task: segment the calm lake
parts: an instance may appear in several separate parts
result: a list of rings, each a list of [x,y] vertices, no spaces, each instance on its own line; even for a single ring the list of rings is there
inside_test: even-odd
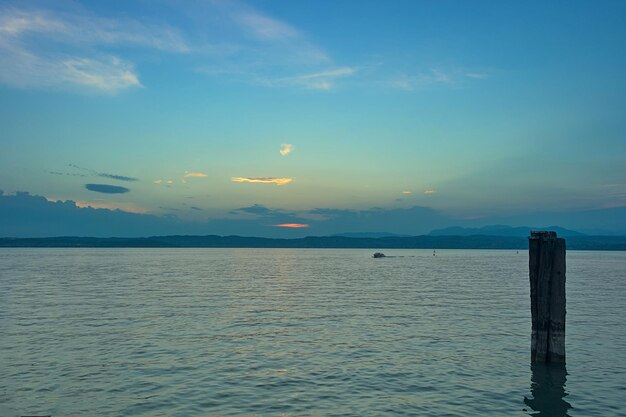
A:
[[[44,415],[59,416],[466,416],[624,416],[626,412],[626,252],[567,252],[567,365],[547,367],[530,365],[530,307],[527,252],[474,250],[422,250],[385,250],[389,258],[371,259],[374,250],[246,249],[0,249],[0,416]]]

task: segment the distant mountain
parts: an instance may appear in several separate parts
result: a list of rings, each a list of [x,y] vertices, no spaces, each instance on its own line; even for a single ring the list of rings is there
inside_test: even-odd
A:
[[[340,233],[331,235],[331,237],[337,237],[360,238],[374,238],[395,237],[408,237],[412,235],[399,234],[384,232],[348,232],[346,233]]]
[[[585,234],[557,226],[539,227],[515,227],[504,225],[491,225],[478,228],[452,227],[434,230],[429,233],[430,236],[476,236],[480,235],[485,236],[497,236],[520,237],[529,237],[531,230],[545,230],[556,231],[559,237],[564,237],[585,236]]]

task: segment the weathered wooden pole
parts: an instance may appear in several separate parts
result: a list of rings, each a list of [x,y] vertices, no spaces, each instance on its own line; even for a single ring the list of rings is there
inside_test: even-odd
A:
[[[565,240],[557,237],[556,232],[546,231],[532,231],[529,240],[529,267],[531,302],[532,331],[531,340],[531,362],[565,362],[565,323],[566,307],[565,284]]]

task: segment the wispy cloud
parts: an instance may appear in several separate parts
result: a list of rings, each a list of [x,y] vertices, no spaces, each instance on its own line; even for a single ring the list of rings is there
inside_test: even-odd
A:
[[[166,24],[150,24],[126,18],[111,19],[99,17],[85,12],[79,13],[59,12],[43,9],[30,9],[4,8],[0,17],[0,33],[9,36],[22,39],[29,36],[34,38],[41,35],[67,45],[107,45],[136,46],[156,49],[171,52],[182,53],[189,52],[190,48],[177,30]]]
[[[96,91],[102,93],[115,93],[124,89],[142,86],[132,64],[113,56],[103,56],[91,58],[85,58],[66,56],[56,56],[38,55],[25,50],[2,47],[0,39],[0,82],[17,88],[44,88],[78,90],[83,88],[87,91]]]
[[[462,81],[470,79],[475,80],[482,80],[489,77],[487,73],[471,72],[465,72],[458,70],[452,70],[446,71],[438,69],[431,69],[428,71],[415,73],[410,75],[404,74],[392,78],[389,83],[392,87],[407,91],[412,91],[444,86],[450,86],[461,83]]]
[[[358,69],[351,67],[340,67],[333,69],[287,77],[279,78],[269,78],[264,80],[264,84],[271,86],[297,86],[309,89],[322,90],[330,90],[334,87],[337,78],[353,75]]]
[[[63,176],[83,177],[85,177],[88,175],[76,173],[61,172],[57,171],[44,171],[47,173],[52,175]]]
[[[101,193],[112,194],[118,194],[127,193],[130,191],[128,188],[124,187],[105,184],[85,184],[85,188],[88,190]]]
[[[163,185],[167,187],[171,187],[174,183],[174,181],[170,179],[171,180],[159,179],[155,179],[157,180],[153,180],[152,182],[157,185]],[[186,182],[183,180],[181,180],[182,183]]]
[[[62,60],[56,67],[56,75],[60,81],[62,80],[69,84],[76,84],[104,92],[113,93],[131,87],[142,87],[137,74],[131,64],[113,56],[93,59],[89,58],[73,58]]]
[[[184,174],[183,178],[203,178],[208,177],[208,175],[204,173],[200,172],[185,172],[185,176]]]
[[[74,164],[68,164],[69,167],[93,174],[94,175],[100,177],[117,180],[131,182],[138,181],[137,178],[121,175],[101,172],[88,168],[81,167]]]
[[[281,155],[285,156],[292,152],[294,148],[292,144],[282,144],[280,149],[279,152]]]
[[[411,195],[412,193],[412,191],[402,191],[402,194],[407,195]]]
[[[234,177],[231,179],[233,182],[244,183],[254,183],[275,184],[280,186],[285,185],[293,181],[293,178],[286,178],[264,177]]]
[[[296,38],[301,37],[300,32],[294,27],[282,21],[263,14],[258,11],[248,7],[244,8],[240,7],[238,8],[231,8],[231,16],[243,29],[247,31],[256,38],[262,40],[283,41]]]
[[[423,194],[430,195],[434,194],[438,191],[435,189],[427,189],[423,191]]]
[[[225,28],[232,36],[231,40],[237,47],[231,46],[222,57],[222,62],[218,60],[197,69],[199,71],[215,77],[229,77],[237,80],[268,87],[297,88],[324,90],[332,89],[340,77],[346,77],[355,73],[356,68],[337,65],[327,51],[319,45],[304,31],[289,22],[277,18],[242,2],[224,2],[218,1],[212,3],[215,12],[223,16],[221,23],[227,26],[231,24],[232,28]]]
[[[339,78],[353,75],[356,68],[336,65],[325,49],[318,45],[306,33],[290,23],[272,16],[242,2],[234,1],[213,1],[189,6],[194,14],[211,16],[216,27],[193,25],[193,19],[186,19],[185,31],[146,17],[132,19],[125,16],[113,17],[101,17],[82,7],[60,10],[52,2],[40,7],[24,6],[0,7],[0,82],[14,87],[56,89],[114,94],[128,89],[143,87],[137,65],[128,53],[128,48],[138,48],[160,52],[193,55],[197,70],[215,77],[229,77],[268,87],[289,87],[322,90],[332,90]],[[196,43],[192,45],[186,40],[194,38]]]
[[[395,72],[395,77],[388,76],[392,70],[377,64],[375,68],[364,63],[337,62],[323,45],[294,22],[277,18],[242,1],[215,0],[206,2],[191,2],[170,22],[181,22],[178,28],[161,22],[162,16],[145,9],[133,19],[125,15],[103,17],[88,10],[88,5],[62,9],[54,2],[46,2],[37,7],[14,1],[16,6],[0,6],[0,83],[19,88],[40,88],[111,94],[143,87],[140,69],[154,60],[150,57],[142,63],[136,60],[133,50],[140,49],[152,53],[189,54],[195,70],[212,77],[227,78],[235,81],[275,88],[290,88],[323,91],[333,90],[348,79],[359,78],[365,85],[380,84],[408,91],[457,84],[464,80],[481,80],[489,77],[488,73],[478,70],[427,68],[416,71]],[[165,8],[178,2],[166,2]]]
[[[241,47],[249,52],[256,52],[256,57],[264,57],[265,62],[256,61],[256,64],[274,64],[278,62],[309,65],[328,64],[331,60],[325,51],[310,40],[306,34],[291,24],[279,19],[241,2],[216,2],[212,3],[217,7],[217,11],[222,13],[242,31],[253,42],[252,44],[245,42]]]
[[[307,228],[311,225],[307,224],[297,223],[284,223],[282,224],[277,224],[273,225],[276,227],[289,228],[299,229],[300,228]]]
[[[142,87],[133,63],[104,51],[103,47],[111,46],[151,48],[170,52],[183,53],[189,50],[181,35],[174,29],[166,25],[151,25],[128,19],[105,19],[86,13],[57,12],[45,9],[0,7],[0,82],[11,86],[23,88],[65,88],[107,93],[113,93],[133,87]]]
[[[451,84],[453,80],[450,74],[444,72],[436,69],[431,69],[430,71],[418,73],[413,75],[401,75],[391,80],[390,83],[393,87],[407,91],[410,91],[435,85],[447,84]]]

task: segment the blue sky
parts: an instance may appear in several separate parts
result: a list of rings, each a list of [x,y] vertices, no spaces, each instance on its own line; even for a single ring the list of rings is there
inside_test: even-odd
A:
[[[445,1],[350,2],[236,1],[0,1],[0,187],[4,198],[20,190],[55,201],[71,200],[76,206],[122,210],[190,224],[239,224],[233,232],[270,235],[277,232],[275,224],[310,224],[307,230],[280,230],[284,233],[344,232],[340,221],[330,228],[331,213],[414,213],[402,219],[413,233],[429,229],[425,208],[451,224],[512,219],[542,223],[541,213],[577,214],[626,207],[626,47],[626,2],[485,2]],[[601,226],[579,214],[574,227],[593,229]],[[374,217],[357,228],[381,231],[378,217]],[[603,228],[626,230],[625,221],[616,217],[614,223]],[[271,221],[262,213],[249,207],[273,209]]]

